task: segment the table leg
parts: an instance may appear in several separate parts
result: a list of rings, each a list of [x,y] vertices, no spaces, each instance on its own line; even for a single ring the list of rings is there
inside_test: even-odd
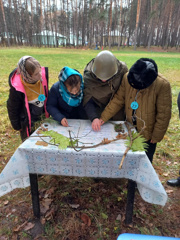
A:
[[[38,185],[38,181],[37,174],[29,174],[30,180],[31,193],[32,197],[33,212],[35,217],[40,218],[40,209],[39,196]]]
[[[126,214],[125,219],[125,223],[128,224],[132,223],[133,212],[134,202],[135,194],[135,190],[136,182],[132,180],[129,179],[128,182],[128,188],[127,199]]]

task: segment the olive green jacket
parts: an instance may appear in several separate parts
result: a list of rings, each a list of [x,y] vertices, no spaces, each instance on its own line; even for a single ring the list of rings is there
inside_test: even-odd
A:
[[[136,112],[136,116],[137,129],[139,133],[145,124],[146,127],[142,133],[146,140],[153,140],[154,143],[159,142],[163,139],[165,133],[168,127],[171,116],[172,99],[171,92],[171,87],[169,82],[163,76],[159,74],[155,81],[147,88],[141,90],[137,93],[138,90],[130,86],[129,82],[128,84],[127,74],[125,74],[122,81],[121,86],[117,92],[114,97],[102,113],[101,118],[104,122],[108,121],[112,116],[116,114],[124,105],[125,107],[126,117],[127,121],[133,124],[132,119],[132,115],[133,111],[131,107],[131,103],[135,100],[136,94],[137,98],[136,100],[139,106]]]
[[[94,62],[93,58],[87,65],[84,70],[84,77],[83,75],[84,81],[84,96],[83,105],[87,105],[86,104],[91,98],[100,108],[104,108],[107,105],[114,95],[119,88],[123,77],[124,75],[128,70],[127,66],[122,62],[118,60],[117,61],[118,67],[118,71],[116,75],[108,81],[104,82],[100,81],[93,73],[92,71],[92,67]]]

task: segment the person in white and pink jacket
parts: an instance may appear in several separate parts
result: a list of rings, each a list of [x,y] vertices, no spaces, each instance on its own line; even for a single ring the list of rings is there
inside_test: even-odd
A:
[[[10,73],[9,78],[9,83],[10,87],[9,96],[7,103],[7,107],[9,118],[11,122],[12,127],[16,130],[20,132],[20,134],[22,141],[29,137],[33,131],[34,123],[37,121],[41,120],[41,116],[45,114],[46,118],[50,116],[46,110],[46,105],[48,94],[48,67],[41,67],[40,63],[34,58],[30,56],[23,56],[19,61],[17,67]]]

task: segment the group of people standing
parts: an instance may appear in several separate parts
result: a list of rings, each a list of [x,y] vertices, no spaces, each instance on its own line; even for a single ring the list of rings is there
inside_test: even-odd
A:
[[[22,141],[26,139],[34,130],[34,124],[45,114],[46,118],[50,115],[64,127],[68,127],[68,119],[89,119],[92,123],[92,129],[95,131],[100,131],[101,125],[110,119],[122,121],[126,120],[132,124],[139,133],[145,124],[145,128],[142,134],[146,140],[148,145],[146,153],[152,163],[157,142],[162,140],[168,127],[171,116],[171,107],[172,103],[171,88],[170,84],[167,79],[159,73],[157,65],[153,59],[143,58],[137,60],[129,70],[124,62],[118,60],[109,50],[102,51],[85,66],[83,76],[75,69],[66,66],[62,68],[59,74],[57,82],[53,84],[49,92],[48,89],[48,68],[42,67],[36,59],[30,56],[25,56],[20,59],[17,67],[11,73],[9,77],[10,92],[7,107],[10,120],[14,129],[20,131]]]

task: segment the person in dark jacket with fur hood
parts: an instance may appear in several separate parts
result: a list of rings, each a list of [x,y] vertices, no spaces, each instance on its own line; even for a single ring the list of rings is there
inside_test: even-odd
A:
[[[9,97],[7,103],[7,107],[9,118],[14,129],[20,132],[21,139],[24,140],[33,132],[34,128],[34,123],[40,120],[42,115],[49,116],[48,112],[46,110],[46,103],[48,95],[48,68],[44,67],[41,67],[40,63],[34,58],[30,56],[24,56],[19,60],[17,68],[13,70],[9,76],[9,82],[10,88]]]
[[[124,75],[121,86],[117,92],[114,97],[102,113],[99,122],[97,126],[97,130],[100,130],[100,125],[107,121],[114,115],[123,107],[125,106],[126,120],[135,126],[139,133],[143,128],[144,130],[142,133],[147,142],[148,146],[146,153],[148,157],[151,162],[153,161],[153,156],[156,148],[156,144],[162,140],[165,134],[168,127],[171,116],[171,109],[172,103],[171,88],[170,84],[167,79],[162,76],[158,71],[157,65],[154,60],[147,58],[141,58],[132,66],[128,73]]]
[[[84,87],[82,75],[76,70],[71,68],[67,66],[66,66],[60,71],[59,76],[59,81],[57,82],[51,87],[47,103],[47,110],[54,120],[58,121],[62,126],[68,127],[68,120],[66,119],[85,119],[87,118],[82,104],[83,96],[83,89]]]

